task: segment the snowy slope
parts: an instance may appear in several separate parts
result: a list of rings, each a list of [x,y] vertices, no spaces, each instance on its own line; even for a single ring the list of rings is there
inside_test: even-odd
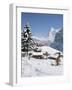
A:
[[[43,47],[39,47],[43,50],[41,51],[46,51],[51,54],[53,54],[57,52],[61,52],[57,50],[48,46],[41,46]]]
[[[22,57],[22,77],[25,77],[30,76],[28,77],[35,76],[40,76],[53,75],[62,75],[63,73],[63,63],[62,65],[63,62],[61,57],[61,63],[60,61],[61,65],[57,66],[53,66],[50,64],[55,63],[54,60],[48,59],[39,59],[31,58],[29,61],[28,57]],[[48,51],[50,55],[50,56],[54,56],[55,52],[56,53],[60,51],[54,49],[50,47],[44,46],[41,47],[43,52]]]

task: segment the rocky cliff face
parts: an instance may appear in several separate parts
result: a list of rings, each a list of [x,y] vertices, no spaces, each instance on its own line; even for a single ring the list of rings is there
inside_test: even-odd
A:
[[[54,42],[50,45],[52,47],[58,50],[63,52],[63,28],[58,32],[56,33]]]

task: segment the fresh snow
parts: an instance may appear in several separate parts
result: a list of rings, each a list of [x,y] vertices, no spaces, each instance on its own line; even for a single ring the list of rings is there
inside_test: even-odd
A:
[[[36,59],[31,57],[29,60],[28,57],[22,57],[22,61],[21,61],[22,63],[21,67],[22,65],[22,77],[27,77],[38,76],[42,76],[51,75],[49,76],[54,75],[63,75],[63,62],[62,58],[60,58],[61,60],[60,65],[56,66],[52,66],[51,64],[55,64],[55,61],[50,59]],[[58,56],[54,54],[58,52],[59,52],[59,51],[47,46],[46,46],[39,47],[42,49],[42,53],[43,52],[47,51],[49,54],[49,56],[52,56],[56,57]],[[36,54],[34,52],[31,53]]]

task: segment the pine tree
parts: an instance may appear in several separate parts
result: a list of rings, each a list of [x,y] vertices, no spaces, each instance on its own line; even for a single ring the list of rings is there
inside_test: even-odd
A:
[[[28,24],[29,23],[27,23],[24,28],[24,32],[23,30],[22,34],[21,38],[22,36],[21,41],[21,46],[22,44],[21,48],[22,52],[27,52],[27,54],[28,56],[28,52],[31,50],[33,50],[34,46],[34,42],[32,38],[32,34],[30,30],[30,28]]]

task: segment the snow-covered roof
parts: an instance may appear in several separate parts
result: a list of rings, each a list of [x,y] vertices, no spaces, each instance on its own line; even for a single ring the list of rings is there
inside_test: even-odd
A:
[[[43,53],[41,52],[34,52],[31,54],[36,55],[43,55]]]

